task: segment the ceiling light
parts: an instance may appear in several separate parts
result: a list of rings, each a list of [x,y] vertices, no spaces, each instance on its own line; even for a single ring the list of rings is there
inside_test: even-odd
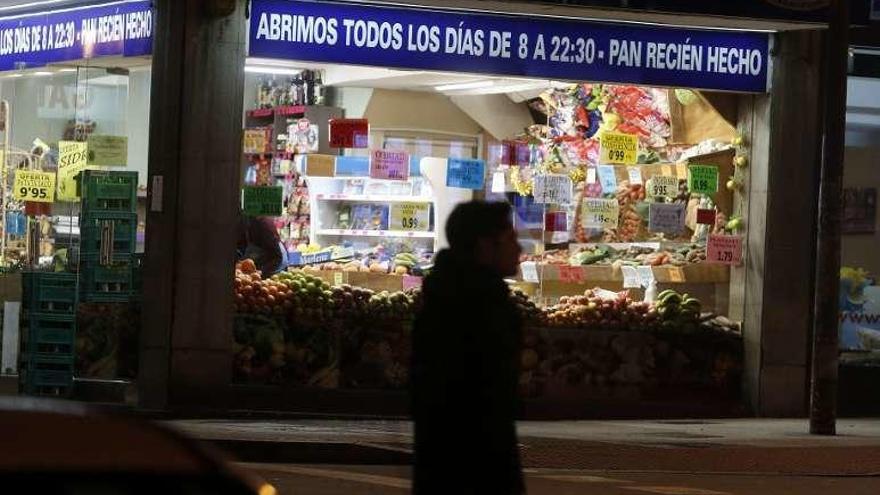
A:
[[[61,68],[63,69],[59,69],[58,72],[63,73],[70,73],[75,72],[78,70],[75,68]]]
[[[276,67],[256,66],[245,66],[245,72],[252,73],[268,74],[283,75],[294,75],[299,74],[303,71],[299,69],[287,68]]]
[[[53,73],[49,71],[38,71],[36,72],[35,72],[31,75],[38,76],[51,76]]]
[[[433,87],[435,90],[440,92],[460,90],[484,88],[490,87],[494,85],[494,80],[484,80],[482,81],[476,81],[464,83],[458,83],[442,85]]]
[[[16,74],[9,74],[2,77],[6,78],[17,78],[22,77],[22,74],[18,73],[14,73]]]

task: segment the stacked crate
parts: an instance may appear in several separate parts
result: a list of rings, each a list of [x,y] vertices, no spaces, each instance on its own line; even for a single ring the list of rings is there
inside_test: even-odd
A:
[[[22,275],[23,302],[21,327],[22,343],[22,355],[20,371],[20,388],[22,392],[31,395],[56,396],[69,396],[72,392],[75,355],[77,293],[77,279],[74,273],[26,272]]]
[[[123,172],[87,170],[81,174],[79,186],[82,205],[80,216],[80,298],[82,302],[108,303],[113,302],[128,302],[138,294],[135,285],[137,217],[136,213],[138,176],[136,172]]]

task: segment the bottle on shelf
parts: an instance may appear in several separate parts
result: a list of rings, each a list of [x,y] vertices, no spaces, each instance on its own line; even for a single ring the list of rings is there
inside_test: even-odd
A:
[[[313,84],[314,92],[314,105],[322,106],[325,105],[325,89],[323,84],[322,71],[318,70],[316,73],[315,79]]]
[[[303,105],[305,97],[304,88],[304,82],[301,76],[301,74],[297,74],[293,80],[294,90],[294,105]]]
[[[314,72],[310,70],[305,70],[303,73],[304,84],[305,102],[306,105],[315,105],[314,77]]]

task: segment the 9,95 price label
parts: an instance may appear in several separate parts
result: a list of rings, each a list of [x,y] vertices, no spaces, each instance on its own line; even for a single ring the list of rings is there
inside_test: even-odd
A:
[[[581,220],[583,227],[588,228],[593,228],[612,229],[617,227],[619,215],[619,204],[616,199],[587,198],[583,201]]]
[[[665,176],[662,175],[658,176],[654,176],[651,180],[651,189],[650,194],[655,197],[662,197],[673,198],[678,195],[678,184],[679,182],[677,178],[672,176]]]
[[[391,229],[397,229],[407,231],[428,231],[430,226],[430,205],[426,203],[399,203],[392,205],[390,213],[391,220],[390,223]]]
[[[600,146],[600,163],[629,164],[636,164],[638,152],[638,139],[635,135],[610,132],[606,132],[601,135]]]
[[[17,170],[15,176],[13,190],[13,195],[14,199],[22,201],[53,203],[55,198],[55,191],[56,177],[55,173],[24,170]]]

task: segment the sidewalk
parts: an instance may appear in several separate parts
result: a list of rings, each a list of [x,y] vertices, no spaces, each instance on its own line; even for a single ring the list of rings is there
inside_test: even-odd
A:
[[[520,422],[518,427],[525,466],[542,468],[715,473],[777,473],[809,475],[880,475],[880,419],[839,420],[837,437],[809,436],[807,420],[725,419],[717,420]],[[408,421],[302,420],[284,421],[175,420],[167,424],[191,436],[209,441],[247,461],[293,463],[408,464],[411,460],[412,428]]]

